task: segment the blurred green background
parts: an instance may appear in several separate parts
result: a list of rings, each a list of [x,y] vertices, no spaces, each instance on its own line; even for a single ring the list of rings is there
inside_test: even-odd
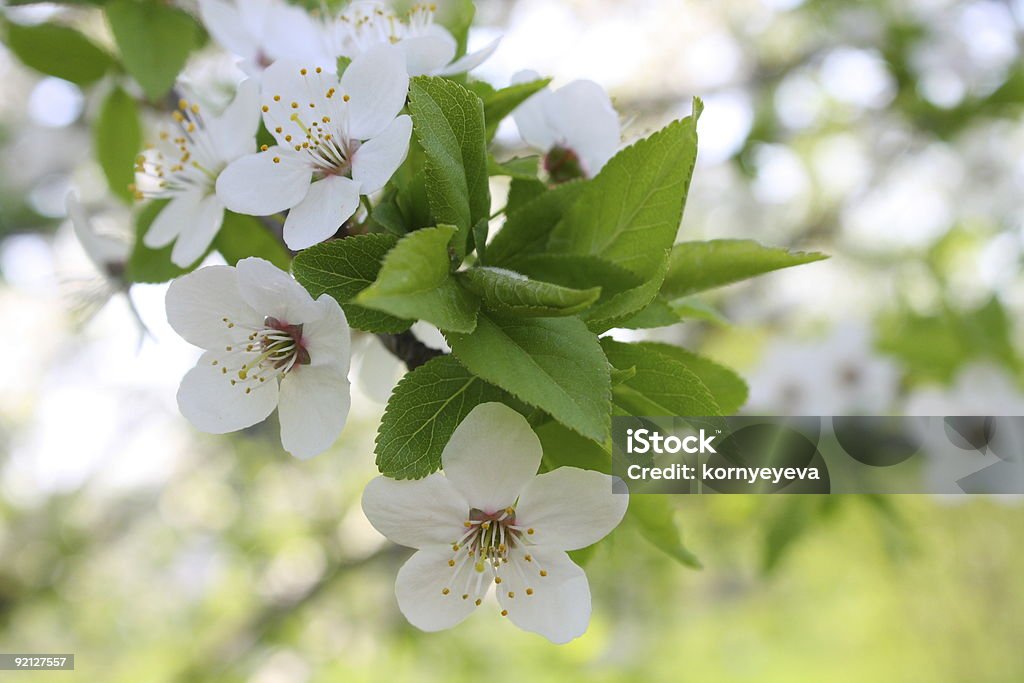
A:
[[[47,22],[76,28],[105,50],[116,50],[100,8],[43,3],[4,8],[0,61],[0,317],[7,322],[0,380],[0,651],[74,652],[77,672],[2,674],[34,680],[315,682],[320,681],[574,681],[1024,681],[1024,506],[1019,499],[960,496],[721,496],[672,500],[685,541],[704,569],[684,567],[625,525],[587,559],[595,612],[587,635],[561,648],[504,623],[492,603],[454,631],[424,635],[406,624],[393,601],[393,576],[410,551],[390,545],[368,525],[357,504],[373,469],[372,442],[382,405],[357,393],[349,426],[334,450],[304,464],[281,452],[274,422],[226,438],[199,435],[177,414],[173,391],[198,354],[172,334],[162,316],[163,285],[134,285],[130,296],[152,335],[141,339],[123,295],[109,296],[70,232],[63,199],[74,188],[104,231],[131,235],[131,209],[112,196],[98,158],[119,142],[96,138],[93,127],[115,82],[142,101],[141,91],[119,69],[81,86],[24,66],[6,44],[18,28]],[[655,333],[731,364],[751,380],[751,413],[834,414],[1024,414],[1020,377],[1024,155],[1023,3],[998,1],[658,0],[480,0],[470,46],[505,35],[500,51],[474,75],[501,86],[521,67],[555,76],[557,86],[575,78],[595,79],[611,92],[631,140],[688,111],[692,95],[704,97],[700,159],[679,239],[735,237],[831,253],[833,259],[726,288],[696,302],[707,317]],[[225,54],[198,39],[182,80],[222,93],[236,76]],[[521,148],[513,124],[498,132],[499,156]],[[142,103],[143,138],[161,111]]]

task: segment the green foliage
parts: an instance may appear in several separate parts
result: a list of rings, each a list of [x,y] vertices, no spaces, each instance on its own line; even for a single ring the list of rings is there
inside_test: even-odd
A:
[[[478,295],[485,309],[526,317],[546,317],[570,315],[586,308],[596,301],[600,295],[600,288],[580,290],[532,280],[515,272],[487,267],[469,269],[459,275],[459,280],[465,284],[466,288]]]
[[[108,95],[101,106],[94,128],[95,151],[97,159],[105,175],[111,192],[127,201],[133,200],[134,194],[129,187],[134,182],[134,161],[142,145],[142,136],[138,107],[134,99],[119,87],[115,87]]]
[[[627,511],[627,520],[632,523],[642,536],[657,548],[683,565],[695,569],[703,568],[700,560],[684,545],[682,533],[675,520],[675,511],[668,496],[660,495],[637,495],[630,498],[629,507]]]
[[[550,248],[557,252],[600,257],[645,278],[658,269],[666,251],[672,246],[679,227],[697,152],[696,122],[702,108],[697,99],[694,116],[674,123],[618,153],[587,186],[583,193],[551,235]]]
[[[459,257],[465,256],[470,229],[481,219],[489,216],[490,206],[483,107],[480,99],[454,81],[441,78],[417,77],[411,80],[409,102],[416,136],[426,155],[425,187],[430,209],[437,224],[454,225],[459,231],[453,245]]]
[[[285,271],[289,269],[292,259],[290,253],[282,244],[256,217],[225,211],[223,224],[214,241],[214,248],[221,253],[229,265],[235,265],[239,260],[249,257],[257,257],[265,259]]]
[[[642,342],[631,346],[648,350],[670,359],[684,366],[698,378],[711,394],[724,415],[734,414],[747,400],[748,388],[744,380],[732,370],[704,357],[679,347],[668,344],[653,342]]]
[[[612,399],[616,414],[642,416],[716,416],[722,414],[721,409],[714,397],[698,376],[681,362],[661,352],[656,345],[620,343],[607,338],[600,341],[610,363],[617,369],[635,368],[636,375],[612,388]]]
[[[488,141],[492,140],[502,120],[512,113],[516,108],[531,96],[542,90],[550,84],[551,78],[546,78],[523,83],[514,84],[499,90],[493,90],[480,96],[483,102],[486,125],[486,136]]]
[[[357,295],[354,299],[358,304],[399,317],[423,319],[446,331],[472,332],[476,325],[476,316],[479,305],[477,298],[460,286],[451,273],[448,246],[457,231],[452,225],[415,231],[401,239],[385,258],[375,282]]]
[[[586,185],[585,181],[577,181],[558,186],[550,191],[539,193],[521,206],[507,212],[505,224],[488,246],[485,262],[489,265],[500,265],[515,269],[514,263],[516,259],[527,255],[545,252],[551,232],[569,209],[579,198]]]
[[[168,4],[130,0],[113,0],[106,5],[106,13],[126,70],[139,84],[150,99],[157,100],[170,90],[192,51],[199,46],[201,30],[189,14]]]
[[[541,442],[543,450],[541,471],[550,471],[563,466],[567,466],[599,471],[611,474],[611,453],[604,446],[584,437],[555,421],[550,421],[537,427],[535,431]]]
[[[167,204],[169,200],[158,200],[148,203],[137,215],[135,221],[136,229],[134,246],[126,265],[125,280],[131,283],[163,283],[187,273],[190,269],[184,269],[174,265],[171,259],[173,243],[160,249],[150,249],[144,245],[143,238],[152,223]]]
[[[442,356],[433,359],[406,375],[398,384],[388,402],[376,439],[376,462],[381,474],[398,479],[422,478],[439,469],[443,450],[455,429],[471,410],[479,404],[493,401],[510,403],[506,393],[471,374],[453,356]]]
[[[383,234],[369,234],[349,237],[341,240],[332,240],[316,245],[297,254],[292,265],[293,272],[297,280],[316,298],[326,292],[342,305],[349,323],[353,328],[376,333],[399,333],[408,329],[414,321],[397,317],[352,303],[353,299],[376,280],[385,256],[399,242],[394,236]]]
[[[88,85],[100,79],[114,63],[112,57],[79,32],[69,27],[46,22],[33,26],[24,26],[10,22],[3,22],[6,32],[5,45],[27,66],[37,71],[81,85]]]
[[[474,374],[508,391],[517,398],[550,414],[553,418],[588,438],[602,443],[608,438],[610,425],[610,370],[596,337],[577,318],[515,318],[488,312],[480,312],[476,329],[472,334],[447,334],[448,340],[457,358]]]
[[[639,285],[623,290],[604,300],[600,304],[589,310],[582,316],[590,328],[596,332],[600,333],[621,325],[637,313],[649,306],[657,295],[667,272],[668,262],[667,257],[662,259],[660,265],[650,278]]]
[[[686,242],[675,245],[671,253],[669,271],[661,292],[671,300],[773,271],[826,259],[826,255],[815,252],[793,252],[780,248],[765,247],[751,240],[714,240],[706,242]]]
[[[530,181],[538,178],[539,171],[540,157],[536,156],[516,157],[503,162],[499,162],[489,155],[488,160],[488,172],[490,176],[506,176],[511,178]]]

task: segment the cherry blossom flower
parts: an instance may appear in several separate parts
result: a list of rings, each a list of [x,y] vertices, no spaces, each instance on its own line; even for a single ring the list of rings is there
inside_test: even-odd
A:
[[[397,46],[405,55],[409,75],[453,75],[470,71],[486,61],[498,47],[501,39],[496,39],[480,50],[455,60],[457,42],[449,31],[434,21],[436,6],[432,4],[417,4],[402,16],[380,2],[356,2],[342,13],[325,22],[323,28],[326,50],[329,54],[354,58],[379,45],[390,44]]]
[[[305,459],[330,448],[344,426],[350,406],[349,364],[350,360],[350,330],[341,306],[326,294],[315,300],[290,276],[263,259],[246,258],[235,266],[207,266],[173,281],[166,296],[168,322],[185,340],[206,350],[195,367],[186,374],[177,393],[181,413],[202,431],[218,434],[239,430],[264,420],[277,407],[280,419],[282,444],[293,455]]]
[[[397,574],[396,592],[399,608],[413,625],[425,631],[439,631],[459,624],[480,604],[493,583],[502,614],[524,630],[537,633],[556,643],[565,643],[585,633],[591,612],[589,585],[585,574],[564,551],[590,546],[608,534],[623,519],[629,495],[612,493],[613,477],[597,472],[567,467],[536,476],[542,455],[540,442],[523,417],[503,404],[489,403],[475,407],[454,432],[442,455],[443,471],[413,482],[377,477],[365,489],[362,501],[364,513],[375,528],[394,542],[418,549]]]
[[[353,375],[354,383],[366,397],[377,403],[387,403],[395,386],[407,370],[406,365],[387,349],[374,334],[365,334],[357,341],[353,341]],[[416,339],[429,348],[448,353],[450,349],[442,333],[435,327],[423,321],[417,321],[410,329]]]
[[[404,106],[408,88],[408,78],[402,53],[392,46],[379,46],[354,59],[340,79],[330,70],[317,67],[303,67],[291,61],[279,61],[266,70],[263,77],[263,114],[265,125],[279,143],[256,154],[245,156],[231,164],[218,179],[216,191],[230,210],[253,215],[267,215],[289,210],[284,227],[284,239],[292,250],[305,249],[330,237],[357,211],[361,195],[369,195],[382,189],[407,156],[412,128],[411,117],[398,114]]]
[[[303,9],[290,5],[282,0],[200,0],[199,7],[202,22],[217,43],[240,58],[242,69],[251,75],[256,75],[278,59],[322,60],[320,46],[320,31],[316,23]]]
[[[187,267],[201,257],[211,245],[223,222],[224,205],[215,192],[216,180],[228,164],[255,149],[255,137],[259,124],[258,85],[253,80],[240,83],[235,99],[220,116],[208,116],[203,114],[199,105],[182,99],[173,115],[176,125],[174,129],[160,131],[158,143],[137,158],[135,189],[137,198],[171,199],[153,222],[144,237],[144,244],[151,248],[160,248],[174,242],[171,259],[178,266]]]
[[[576,80],[557,90],[545,89],[530,97],[512,113],[524,142],[545,155],[545,167],[554,182],[561,182],[575,178],[595,176],[615,153],[620,143],[621,132],[619,118],[607,94],[597,83],[587,80]],[[537,80],[540,75],[533,71],[521,71],[512,77],[513,84]]]

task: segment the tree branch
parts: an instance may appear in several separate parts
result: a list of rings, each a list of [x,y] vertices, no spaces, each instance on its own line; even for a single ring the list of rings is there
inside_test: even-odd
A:
[[[436,357],[446,355],[441,351],[430,348],[417,339],[410,330],[399,334],[377,334],[378,338],[388,351],[404,362],[410,372]]]

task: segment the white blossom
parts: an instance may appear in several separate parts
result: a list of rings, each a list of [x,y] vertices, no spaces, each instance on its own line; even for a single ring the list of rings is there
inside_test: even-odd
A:
[[[530,97],[512,113],[523,141],[545,155],[545,167],[554,179],[566,179],[580,175],[587,177],[595,176],[619,148],[621,134],[619,118],[606,92],[597,83],[587,80],[576,80],[557,90],[546,88]],[[527,70],[516,73],[511,80],[513,84],[535,81],[541,77],[536,72]]]
[[[292,277],[260,258],[246,258],[235,266],[207,266],[175,280],[168,290],[166,301],[169,324],[187,341],[206,350],[197,364],[183,379],[177,395],[180,410],[199,430],[218,434],[239,430],[260,422],[278,408],[283,447],[297,457],[308,458],[330,448],[344,426],[350,406],[349,364],[350,360],[350,331],[342,308],[326,293],[315,300]]]
[[[138,198],[169,199],[144,236],[144,244],[151,248],[160,248],[174,242],[171,258],[177,266],[188,267],[201,257],[211,245],[223,222],[225,205],[216,195],[215,188],[218,177],[228,164],[255,149],[255,137],[259,124],[258,86],[253,80],[246,80],[240,84],[234,100],[219,117],[205,114],[198,104],[182,99],[173,115],[176,127],[160,131],[158,143],[137,158],[135,188]]]
[[[480,605],[492,584],[503,615],[524,630],[535,632],[556,643],[565,643],[585,633],[591,612],[590,587],[584,572],[565,552],[589,546],[607,535],[623,519],[629,495],[612,493],[613,477],[594,471],[565,467],[537,476],[543,453],[539,440],[522,416],[500,403],[487,403],[475,407],[455,431],[442,454],[443,471],[415,481],[377,477],[364,489],[363,510],[375,528],[396,543],[418,549],[397,574],[396,589],[397,604],[410,623],[423,630],[436,631],[456,626]]]
[[[199,6],[202,22],[217,43],[240,58],[242,69],[251,75],[256,75],[278,59],[290,59],[306,61],[321,59],[319,27],[306,11],[281,0],[199,0]]]
[[[412,128],[411,117],[398,114],[404,106],[409,85],[403,55],[394,46],[379,46],[354,59],[339,80],[333,71],[317,67],[304,67],[290,61],[277,61],[263,74],[262,107],[264,122],[278,144],[237,160],[227,168],[217,181],[217,192],[230,210],[253,215],[267,215],[289,210],[284,227],[284,239],[292,250],[305,249],[330,237],[359,207],[360,195],[369,195],[382,189],[407,156]]]
[[[496,39],[480,50],[456,59],[457,42],[448,30],[434,21],[436,7],[431,4],[416,4],[406,13],[400,14],[378,2],[356,2],[324,23],[323,32],[327,53],[334,56],[356,57],[380,45],[393,44],[404,53],[409,75],[453,75],[470,71],[486,61],[498,47],[501,39]]]

